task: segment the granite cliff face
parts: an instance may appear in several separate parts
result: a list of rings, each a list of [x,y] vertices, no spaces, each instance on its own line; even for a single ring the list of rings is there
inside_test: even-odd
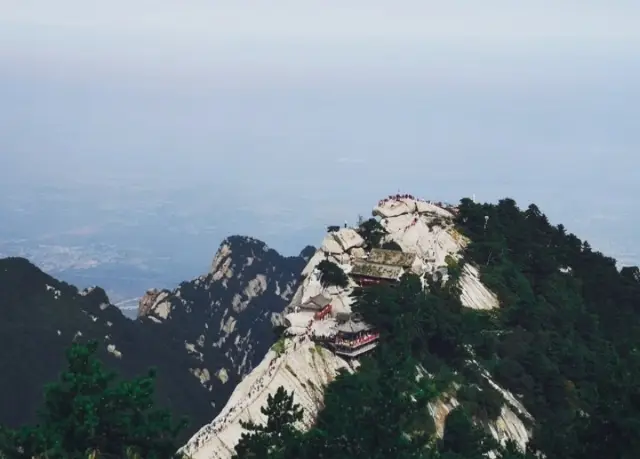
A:
[[[25,259],[17,258],[0,259],[0,362],[4,371],[0,383],[0,424],[13,427],[32,422],[42,402],[42,387],[55,379],[65,364],[65,350],[73,340],[93,339],[99,341],[101,357],[107,365],[126,377],[140,375],[153,365],[158,369],[158,401],[178,415],[187,415],[191,422],[185,435],[189,435],[219,412],[239,380],[258,364],[274,341],[273,324],[297,287],[299,275],[313,249],[306,249],[299,257],[283,257],[260,241],[248,237],[232,236],[223,242],[214,259],[210,272],[191,281],[184,282],[173,290],[149,290],[140,303],[138,320],[126,319],[118,308],[110,304],[104,290],[97,288],[81,291],[46,274]]]
[[[189,370],[209,392],[228,395],[236,384],[259,363],[275,340],[273,329],[284,307],[290,300],[298,285],[300,272],[308,260],[309,248],[296,257],[283,257],[264,243],[248,237],[232,236],[224,240],[213,260],[210,272],[191,281],[182,283],[173,290],[151,290],[141,299],[139,307],[139,321],[162,332],[178,347],[198,362]],[[225,396],[218,399],[226,400]]]
[[[314,315],[299,310],[297,306],[320,294],[330,299],[335,313],[349,313],[351,309],[351,293],[356,285],[352,278],[346,288],[322,287],[317,266],[324,259],[337,264],[348,274],[368,257],[365,241],[353,228],[335,228],[325,236],[320,248],[313,255],[302,272],[303,279],[284,314],[289,336],[279,349],[270,351],[253,372],[238,385],[222,412],[193,436],[182,450],[195,459],[230,458],[243,432],[240,421],[264,422],[265,418],[260,409],[266,404],[268,395],[274,393],[281,386],[294,394],[295,399],[304,409],[305,417],[299,427],[304,429],[310,426],[322,404],[324,388],[335,378],[339,370],[357,371],[358,361],[349,362],[313,342],[312,337],[324,333],[332,327],[331,319],[309,323]],[[459,259],[467,241],[453,228],[454,211],[426,201],[405,197],[380,201],[373,211],[386,233],[382,242],[395,242],[404,251],[415,255],[415,260],[405,269],[425,278],[436,276],[447,277],[447,259]],[[489,373],[483,372],[484,377],[504,398],[501,416],[486,427],[500,441],[513,440],[521,447],[525,447],[530,435],[531,416],[515,397],[493,382]],[[466,264],[459,282],[462,304],[467,307],[486,310],[500,307],[497,297],[480,282],[477,267]],[[443,432],[445,416],[459,404],[453,393],[430,406],[439,434]]]

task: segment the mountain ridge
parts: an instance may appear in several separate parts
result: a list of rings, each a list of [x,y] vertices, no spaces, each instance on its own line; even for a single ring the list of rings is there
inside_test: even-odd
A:
[[[158,401],[176,414],[189,416],[191,424],[185,435],[212,417],[226,400],[234,383],[257,364],[274,340],[272,322],[288,301],[287,294],[295,288],[299,273],[306,261],[302,256],[284,257],[257,239],[231,235],[221,243],[209,272],[174,288],[151,291],[141,299],[137,320],[129,320],[112,304],[103,288],[94,287],[80,291],[76,287],[53,278],[25,259],[16,257],[0,259],[0,341],[6,377],[1,380],[0,406],[9,407],[0,413],[0,424],[15,427],[35,420],[35,413],[42,399],[42,386],[55,379],[64,366],[64,350],[74,340],[94,339],[100,343],[99,357],[124,377],[144,374],[149,366],[158,367]]]
[[[318,294],[330,298],[335,311],[337,304],[341,305],[340,311],[351,311],[351,297],[355,284],[352,280],[348,289],[323,285],[318,275],[318,266],[322,260],[328,260],[338,265],[348,274],[358,259],[365,256],[367,241],[352,228],[334,228],[326,234],[320,247],[311,258],[302,272],[304,279],[284,313],[289,322],[289,333],[295,337],[285,341],[282,352],[271,351],[249,377],[236,388],[223,411],[209,424],[203,427],[185,446],[183,451],[196,459],[214,458],[227,459],[233,455],[233,449],[244,431],[238,423],[265,419],[260,409],[266,404],[268,394],[274,393],[282,385],[304,409],[304,417],[299,427],[307,428],[313,424],[316,412],[322,407],[323,390],[342,370],[353,372],[357,366],[314,343],[310,330],[303,326],[309,319],[303,319],[299,328],[295,324],[295,304],[301,304]],[[447,265],[448,257],[459,257],[466,244],[465,238],[453,228],[454,208],[404,195],[381,200],[371,214],[379,218],[381,227],[385,233],[380,243],[395,242],[403,251],[417,254],[419,263],[414,269],[423,276],[434,274]],[[508,399],[497,422],[490,425],[491,433],[503,443],[511,439],[524,448],[532,430],[523,424],[533,418],[511,394],[486,377]],[[466,264],[462,269],[461,282],[461,301],[465,307],[482,310],[499,308],[497,297],[480,282],[478,268]],[[459,404],[453,396],[429,406],[436,421],[438,431],[442,436],[446,415]]]

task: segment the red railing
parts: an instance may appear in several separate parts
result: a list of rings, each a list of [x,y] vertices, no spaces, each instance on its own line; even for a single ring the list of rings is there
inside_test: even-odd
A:
[[[330,304],[326,306],[321,310],[314,314],[314,319],[316,320],[320,320],[324,318],[331,313],[332,308],[331,304]]]
[[[358,347],[369,343],[378,339],[379,337],[379,333],[371,333],[358,338],[353,340],[349,340],[338,338],[334,342],[336,345],[348,347]]]
[[[384,282],[388,282],[388,281],[380,279],[374,279],[363,277],[361,277],[356,279],[356,281],[359,285],[363,286],[370,285],[376,285],[380,284]]]

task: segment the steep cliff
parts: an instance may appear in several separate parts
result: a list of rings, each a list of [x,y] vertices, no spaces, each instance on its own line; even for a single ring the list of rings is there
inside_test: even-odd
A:
[[[304,408],[305,417],[299,427],[306,428],[312,424],[316,413],[322,406],[323,388],[334,379],[340,370],[354,371],[358,364],[355,360],[348,361],[311,341],[315,337],[331,334],[336,326],[336,316],[351,313],[352,293],[357,284],[352,277],[346,287],[327,286],[323,284],[318,266],[324,259],[333,262],[349,275],[372,258],[366,240],[352,228],[333,229],[325,238],[302,272],[303,280],[286,310],[284,320],[289,338],[281,342],[279,347],[268,354],[254,372],[239,384],[223,410],[213,422],[203,427],[184,447],[184,451],[196,459],[215,458],[230,458],[243,431],[239,421],[261,422],[265,420],[259,409],[265,405],[267,396],[281,386],[293,393],[296,401]],[[461,258],[461,252],[467,242],[456,230],[453,223],[455,209],[450,209],[410,197],[395,197],[381,201],[373,211],[383,229],[382,244],[393,241],[406,253],[412,254],[402,272],[412,272],[421,276],[423,280],[438,278],[446,280],[448,276],[448,264]],[[502,443],[512,439],[523,449],[530,435],[531,416],[515,397],[495,383],[487,372],[483,370],[483,375],[503,396],[502,410],[496,421],[489,423],[486,428]],[[465,264],[459,282],[462,304],[469,308],[488,310],[500,307],[497,297],[480,282],[477,268],[470,264]],[[314,313],[300,310],[300,306],[319,294],[330,299],[333,317],[313,321]],[[442,435],[445,417],[458,403],[454,394],[438,401],[430,407],[436,423],[437,431]]]

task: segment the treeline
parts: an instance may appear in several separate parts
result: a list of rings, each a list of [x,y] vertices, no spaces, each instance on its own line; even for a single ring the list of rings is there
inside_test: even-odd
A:
[[[236,449],[238,458],[294,459],[374,458],[422,458],[471,459],[487,457],[490,450],[502,458],[534,457],[541,452],[548,458],[569,459],[640,458],[640,359],[637,351],[640,328],[640,272],[634,267],[617,270],[615,260],[592,250],[589,244],[568,233],[562,225],[553,226],[534,204],[522,212],[510,198],[496,204],[476,204],[466,199],[461,201],[456,228],[471,240],[461,264],[449,259],[449,279],[445,284],[433,282],[424,293],[416,276],[405,276],[396,288],[377,286],[357,291],[354,309],[381,331],[380,347],[370,356],[363,359],[359,372],[341,374],[326,390],[324,407],[310,431],[300,433],[292,424],[301,415],[291,395],[280,390],[263,411],[270,421],[266,426],[246,425],[249,430]],[[501,448],[482,426],[499,415],[503,398],[486,383],[473,361],[487,369],[499,383],[516,395],[535,418],[534,433],[527,452],[519,452],[513,443]],[[476,311],[461,307],[458,281],[464,261],[479,266],[483,282],[500,296],[501,309],[493,311]],[[443,439],[438,439],[429,403],[453,394],[462,404],[446,418]]]

